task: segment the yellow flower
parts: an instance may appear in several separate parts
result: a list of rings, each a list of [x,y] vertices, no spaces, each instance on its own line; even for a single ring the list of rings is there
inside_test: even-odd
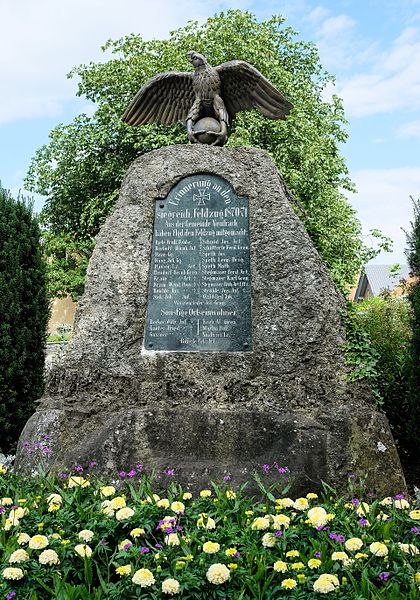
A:
[[[22,569],[14,567],[8,567],[3,570],[2,575],[4,579],[11,580],[18,580],[23,578],[24,574]]]
[[[29,510],[26,508],[18,507],[12,510],[11,510],[8,517],[14,520],[23,518],[25,515],[29,513]]]
[[[100,492],[103,497],[107,497],[111,496],[115,494],[116,490],[114,486],[109,485],[107,486],[103,486],[100,488]]]
[[[297,580],[298,578],[299,583],[304,583],[306,581],[307,577],[302,573],[298,573],[297,576]]]
[[[237,548],[236,547],[232,547],[225,550],[225,553],[227,557],[231,557],[235,556],[237,552]]]
[[[202,528],[208,530],[215,529],[216,525],[214,519],[210,518],[206,513],[201,513],[197,521],[197,527]]]
[[[331,559],[335,561],[343,561],[349,559],[348,554],[342,551],[336,551],[338,552],[333,552],[331,556]]]
[[[366,516],[368,515],[370,511],[370,507],[367,503],[363,502],[362,502],[357,506],[356,513],[361,517]]]
[[[278,560],[280,561],[276,561],[273,566],[274,571],[284,573],[287,569],[287,565],[284,561]]]
[[[290,578],[282,580],[281,585],[283,588],[288,589],[292,589],[296,587],[297,585],[297,584],[296,580]]]
[[[106,500],[102,502],[101,507],[101,512],[102,512],[109,517],[113,517],[115,513],[115,511],[111,506],[111,502],[110,500]]]
[[[170,506],[170,503],[168,499],[164,498],[162,499],[161,499],[156,503],[158,507],[166,509]]]
[[[5,506],[14,504],[12,498],[8,497],[5,497],[1,499],[0,504],[4,505]]]
[[[410,505],[408,501],[404,499],[398,499],[394,501],[394,504],[395,508],[400,509],[406,509],[410,507]]]
[[[120,550],[124,550],[125,548],[123,547],[129,545],[132,546],[132,541],[128,539],[124,539],[123,541],[118,544],[118,549]]]
[[[17,538],[17,542],[20,546],[21,545],[28,543],[30,539],[31,539],[29,535],[23,532],[19,534]]]
[[[414,520],[420,520],[420,510],[416,509],[418,510],[413,510],[409,513],[409,517]]]
[[[269,517],[258,517],[256,518],[255,518],[251,526],[251,529],[256,530],[264,530],[269,528],[270,526],[270,522],[268,518]]]
[[[42,549],[48,546],[48,539],[47,537],[43,535],[38,534],[30,538],[29,543],[29,548],[34,549]]]
[[[239,566],[235,563],[229,563],[228,565],[228,569],[229,567],[230,571],[232,571],[236,570],[238,567]]]
[[[178,546],[180,545],[180,541],[177,533],[172,533],[166,536],[165,537],[165,543],[170,546]]]
[[[286,553],[286,557],[289,558],[299,557],[299,551],[295,550],[291,550]]]
[[[227,490],[226,493],[226,495],[227,499],[232,500],[236,499],[236,494],[235,492],[231,490]]]
[[[388,554],[388,550],[387,546],[383,543],[379,542],[374,542],[370,544],[369,548],[372,554],[376,556],[382,557],[387,555]]]
[[[61,539],[61,535],[58,533],[54,533],[49,536],[53,539]]]
[[[200,497],[204,498],[209,497],[213,494],[212,493],[211,490],[207,489],[205,489],[200,491]]]
[[[216,585],[221,584],[225,582],[230,579],[230,572],[228,568],[223,564],[218,563],[211,565],[207,571],[206,576],[209,582]]]
[[[284,529],[288,529],[290,524],[290,518],[283,514],[279,514],[281,515],[270,515],[272,519],[273,523],[273,528],[277,530],[281,528],[282,527],[284,527]]]
[[[263,535],[262,540],[262,545],[267,548],[269,548],[274,547],[276,542],[276,538],[274,534],[269,532]]]
[[[322,527],[326,525],[328,521],[327,514],[323,507],[314,507],[308,511],[307,515],[311,525],[316,528],[318,527]]]
[[[180,589],[180,585],[178,581],[176,579],[170,578],[166,578],[162,583],[162,587],[161,589],[163,594],[166,594],[171,596],[179,593]]]
[[[418,548],[413,544],[398,543],[399,548],[405,553],[407,553],[413,555],[418,555],[420,552]]]
[[[181,513],[185,512],[185,506],[182,502],[178,501],[174,501],[171,505],[171,510],[176,513]]]
[[[0,464],[0,474],[5,474],[7,471],[7,466],[5,464],[1,463]]]
[[[391,518],[390,517],[390,516],[385,513],[384,514],[381,510],[377,517],[376,517],[378,521],[386,521]]]
[[[80,487],[84,488],[89,486],[90,484],[91,483],[82,477],[78,476],[71,476],[68,481],[68,483],[67,487],[70,488],[76,487]]]
[[[368,555],[364,553],[358,553],[355,555],[355,559],[360,560],[367,558],[368,558]]]
[[[46,549],[48,550],[43,550],[39,556],[39,561],[41,564],[48,565],[55,565],[60,563],[60,561],[58,555],[55,551],[51,549]]]
[[[23,549],[18,549],[12,553],[9,559],[9,563],[16,563],[23,562],[27,560],[29,560],[29,554]]]
[[[106,502],[107,504],[111,509],[116,510],[126,507],[126,501],[124,497],[120,496],[116,496],[116,497],[109,501],[104,501],[101,506],[104,506]]]
[[[150,587],[155,583],[155,579],[152,573],[149,569],[141,568],[135,572],[132,578],[133,583],[142,587]]]
[[[420,572],[416,572],[413,577],[415,582],[418,583],[420,583]]]
[[[19,524],[19,520],[17,519],[15,520],[8,518],[5,521],[5,523],[3,528],[5,531],[9,531],[12,527],[17,525]]]
[[[307,499],[310,500],[314,499],[318,499],[318,495],[315,493],[309,492],[306,496]]]
[[[363,545],[363,541],[359,538],[350,538],[344,542],[346,543],[344,544],[346,549],[352,551],[360,550],[360,549]]]
[[[313,587],[314,591],[321,593],[325,593],[334,592],[337,587],[339,587],[339,581],[337,577],[331,574],[326,573],[321,575],[314,583]]]
[[[212,554],[216,553],[220,550],[220,546],[217,542],[208,541],[204,543],[202,548],[204,552],[208,554]]]
[[[182,497],[183,500],[188,500],[192,499],[192,494],[189,492],[185,492]]]
[[[52,503],[49,505],[48,512],[55,512],[59,510],[61,506],[60,504]]]
[[[126,565],[120,566],[115,569],[116,573],[121,576],[126,576],[131,574],[132,568],[130,564],[128,564]]]
[[[251,510],[247,510],[246,512],[245,510],[245,515],[250,517],[251,516],[255,513]]]
[[[385,506],[389,506],[393,504],[393,500],[392,497],[385,497],[380,503],[380,504]]]
[[[151,504],[156,503],[160,500],[160,497],[156,494],[152,494],[152,496],[146,496],[146,501]]]
[[[63,499],[61,495],[56,493],[52,493],[54,494],[49,495],[47,499],[47,503],[50,504],[56,504],[60,505],[63,503]]]
[[[124,507],[119,510],[115,513],[115,518],[119,521],[125,520],[130,518],[135,514],[134,510],[128,507]]]
[[[307,498],[305,498],[301,497],[301,498],[296,499],[293,505],[296,510],[303,511],[309,508],[309,504]]]
[[[131,530],[130,535],[133,539],[134,538],[140,537],[145,535],[145,530],[142,528],[133,528],[135,529]]]
[[[329,513],[326,515],[327,521],[330,521],[334,519],[336,515],[333,513]]]
[[[87,529],[81,530],[78,535],[79,539],[80,539],[86,542],[90,542],[93,538],[94,536],[94,532],[90,530]]]
[[[185,565],[185,561],[177,560],[175,566],[176,570],[181,570],[183,569]]]
[[[300,562],[295,562],[297,563],[293,563],[291,566],[293,570],[301,570],[305,567],[304,563]]]
[[[68,545],[70,542],[70,540],[68,539],[63,539],[61,543],[63,545]]]
[[[314,558],[312,558],[308,560],[308,567],[311,569],[316,569],[320,566],[322,561],[318,559]]]
[[[89,558],[92,554],[92,549],[86,544],[79,544],[74,547],[75,552],[82,558],[87,557]]]

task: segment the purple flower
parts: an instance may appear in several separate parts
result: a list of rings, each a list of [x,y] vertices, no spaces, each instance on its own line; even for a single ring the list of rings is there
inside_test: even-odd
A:
[[[351,501],[352,504],[357,506],[358,505],[360,504],[360,500],[357,498],[353,498]]]
[[[24,448],[28,448],[30,446],[29,441],[25,440],[23,442],[22,440],[22,445]]]
[[[103,538],[97,543],[100,545],[104,545],[106,544],[106,540],[107,539]]]
[[[169,476],[173,476],[174,474],[174,470],[173,468],[171,469],[168,468],[166,471],[166,474]]]
[[[145,554],[150,552],[150,549],[147,547],[143,547],[140,549],[140,553]]]
[[[96,460],[93,460],[91,461],[89,466],[92,468],[97,466],[97,464],[98,464]]]
[[[77,465],[75,469],[76,472],[82,473],[84,470],[83,466],[81,465]]]
[[[226,474],[223,478],[224,481],[227,481],[231,480],[231,476],[228,474]]]
[[[170,534],[174,533],[174,529],[171,527],[166,527],[165,530],[165,534],[169,535]]]
[[[43,454],[48,454],[50,451],[51,450],[47,447],[44,447],[42,450]]]
[[[349,473],[348,475],[348,479],[355,479],[356,475],[355,473]]]
[[[267,474],[270,469],[270,465],[268,464],[263,464],[262,467],[263,471]]]
[[[357,522],[362,526],[366,526],[368,524],[368,520],[364,518],[362,518]]]
[[[156,543],[155,546],[156,548],[161,549],[162,547],[163,546],[159,543]]]
[[[41,436],[41,438],[46,440],[49,439],[49,435],[44,434],[44,435]]]
[[[321,557],[321,553],[320,551],[316,551],[314,554],[314,555],[316,558],[320,558]]]
[[[379,579],[383,581],[387,581],[390,575],[390,573],[388,572],[381,572],[379,575]]]
[[[417,534],[419,533],[419,529],[416,527],[412,527],[410,530],[410,532]]]
[[[138,464],[137,463],[136,468],[138,472],[142,472],[143,468],[143,465],[142,464]]]
[[[282,535],[282,531],[278,530],[276,531],[275,532],[275,537],[280,538]]]
[[[286,467],[280,467],[279,469],[278,467],[278,472],[282,474],[290,472],[288,471],[290,470]]]
[[[60,472],[59,476],[58,474],[59,478],[63,479],[67,478],[67,473],[62,472],[61,474]]]
[[[16,505],[12,505],[11,507],[11,511],[13,511],[17,509],[19,507]]]
[[[178,525],[177,524],[176,529],[179,533],[180,532],[182,531],[182,527]],[[179,512],[178,514],[180,514]]]
[[[11,600],[16,596],[16,592],[12,591],[13,592],[9,592],[6,596],[6,600]]]
[[[34,442],[34,448],[38,448],[42,445],[41,444],[40,442],[36,442],[35,444]]]
[[[240,554],[237,550],[234,555],[235,558],[240,558]]]
[[[131,470],[127,473],[127,476],[131,478],[135,476],[136,474],[136,470],[133,469]]]
[[[121,471],[120,470],[119,475],[121,478],[125,478],[127,475],[128,474],[124,471]]]
[[[329,538],[330,538],[342,543],[343,542],[345,541],[345,537],[341,535],[333,533],[331,533],[330,535],[329,533]]]
[[[128,543],[124,545],[123,548],[124,550],[128,550],[131,546],[132,548],[132,544],[130,543]]]
[[[5,511],[6,510],[4,505],[0,505],[0,513],[4,513]]]

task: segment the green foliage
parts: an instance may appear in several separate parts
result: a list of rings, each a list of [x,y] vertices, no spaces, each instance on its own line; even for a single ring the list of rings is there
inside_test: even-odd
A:
[[[23,199],[13,200],[6,191],[0,188],[0,444],[3,451],[10,451],[27,419],[33,411],[35,400],[41,396],[43,388],[44,354],[47,322],[49,317],[49,306],[46,291],[46,271],[40,244],[40,232],[38,224],[33,215],[31,205]]]
[[[409,287],[408,294],[408,298],[412,308],[412,332],[413,332],[411,344],[411,365],[409,377],[409,399],[412,410],[412,418],[414,427],[416,418],[417,430],[412,432],[414,442],[414,449],[416,449],[416,457],[420,460],[420,450],[418,442],[418,415],[420,403],[420,199],[411,198],[413,204],[414,218],[411,224],[411,231],[407,233],[407,239],[408,247],[406,252],[412,276],[416,278],[413,284]]]
[[[139,155],[163,146],[187,142],[186,132],[180,123],[170,127],[152,123],[135,129],[121,122],[121,116],[132,97],[144,82],[157,73],[170,70],[184,71],[189,68],[185,53],[192,48],[206,55],[212,65],[238,58],[247,61],[255,66],[292,100],[295,108],[285,121],[271,121],[254,112],[239,113],[231,128],[229,146],[254,146],[266,149],[272,156],[290,188],[304,209],[301,217],[334,280],[341,289],[352,283],[356,274],[373,254],[361,242],[361,228],[355,212],[342,194],[341,189],[354,190],[338,146],[347,139],[342,101],[334,95],[329,102],[323,99],[323,92],[333,78],[322,69],[315,45],[300,40],[292,29],[284,26],[284,19],[276,15],[261,23],[249,12],[230,10],[210,18],[203,24],[193,22],[171,33],[168,39],[146,41],[134,34],[115,41],[108,41],[103,49],[112,55],[107,62],[79,66],[70,73],[70,77],[79,76],[79,94],[96,104],[94,116],[78,115],[71,124],[58,126],[50,133],[50,142],[36,152],[26,179],[26,187],[48,197],[41,217],[48,230],[46,242],[51,260],[51,291],[56,294],[70,292],[74,299],[80,294],[86,263],[98,230],[115,202],[122,178],[129,164]],[[70,242],[71,248],[63,262],[63,252]]]
[[[419,511],[405,500],[371,499],[363,506],[366,516],[365,525],[360,522],[360,503],[368,499],[349,488],[351,504],[328,485],[321,499],[314,493],[295,500],[279,497],[279,491],[284,487],[283,474],[278,473],[278,481],[261,500],[243,494],[243,487],[234,491],[230,482],[212,483],[206,493],[187,494],[173,478],[159,484],[138,468],[133,477],[119,481],[118,486],[107,486],[94,474],[47,474],[26,478],[7,471],[0,464],[0,480],[4,506],[0,531],[0,594],[2,598],[14,591],[17,598],[69,600],[163,598],[162,584],[169,579],[179,583],[178,597],[184,600],[221,600],[228,597],[233,600],[272,600],[285,597],[294,600],[316,600],[321,596],[313,587],[321,574],[334,575],[337,583],[331,595],[339,600],[416,598],[418,557],[415,553],[416,535],[411,529],[418,523]],[[211,565],[220,565],[225,574],[225,580],[216,580],[208,575]],[[376,556],[372,542],[380,542],[387,556]],[[264,465],[259,484],[264,488],[267,468],[275,470],[275,466]],[[10,566],[21,571],[19,579],[8,579]],[[46,440],[29,448],[43,455]],[[17,550],[24,561],[10,564],[9,559]],[[140,569],[148,569],[148,585],[142,585]],[[344,550],[351,561],[333,555]],[[45,536],[47,545],[43,548],[37,535]],[[42,564],[45,553],[53,564]],[[126,574],[117,572],[122,567],[128,568]],[[208,549],[206,541],[218,545]],[[317,506],[319,511],[308,512]]]
[[[364,337],[366,348],[370,345],[376,359],[375,370],[376,368],[375,382],[376,388],[382,399],[382,407],[388,418],[396,440],[401,450],[409,451],[413,449],[415,444],[417,424],[415,407],[410,400],[408,385],[408,376],[411,364],[410,349],[412,335],[410,303],[404,296],[393,296],[389,293],[385,293],[380,296],[358,303],[354,309],[354,316],[358,329]]]

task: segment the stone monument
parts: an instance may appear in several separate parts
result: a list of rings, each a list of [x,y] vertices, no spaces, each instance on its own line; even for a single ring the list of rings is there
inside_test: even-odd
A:
[[[345,341],[342,321],[343,301],[292,206],[292,198],[267,152],[256,149],[191,145],[166,147],[139,157],[127,171],[116,206],[101,229],[89,266],[84,294],[77,309],[73,339],[61,361],[52,370],[45,395],[22,433],[21,441],[49,435],[49,464],[56,469],[96,460],[101,471],[114,474],[140,463],[159,472],[174,467],[177,478],[185,484],[197,488],[230,472],[236,483],[252,479],[252,471],[265,463],[289,467],[296,492],[317,488],[321,480],[342,483],[350,471],[365,473],[370,488],[388,495],[405,487],[400,464],[386,418],[375,409],[368,387],[347,381],[342,345]],[[32,458],[19,449],[17,463],[20,468],[33,468]]]

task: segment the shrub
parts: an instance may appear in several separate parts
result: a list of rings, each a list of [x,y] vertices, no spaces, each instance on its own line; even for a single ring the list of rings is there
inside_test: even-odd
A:
[[[376,356],[376,387],[381,399],[382,408],[388,417],[392,430],[400,449],[409,452],[414,444],[413,432],[414,424],[414,415],[409,396],[408,375],[411,363],[410,354],[410,346],[412,334],[411,323],[411,309],[407,298],[402,296],[396,297],[387,292],[377,297],[356,304],[356,321],[368,337]]]
[[[46,271],[40,244],[40,233],[37,221],[33,214],[31,205],[23,199],[14,200],[7,191],[0,188],[0,431],[0,441],[3,451],[10,451],[27,419],[34,410],[34,402],[43,392],[44,351],[49,310],[46,288]]]

